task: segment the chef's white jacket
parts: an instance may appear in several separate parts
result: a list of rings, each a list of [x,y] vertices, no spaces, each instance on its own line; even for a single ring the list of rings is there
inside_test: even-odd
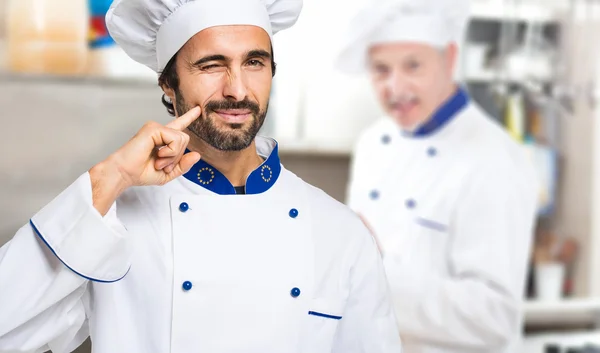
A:
[[[157,353],[174,352],[239,353],[330,352],[399,353],[400,341],[381,259],[371,236],[354,213],[281,166],[275,140],[257,138],[258,152],[266,161],[247,178],[246,195],[234,195],[234,188],[218,170],[201,160],[186,174],[164,186],[131,188],[120,196],[104,218],[93,207],[89,174],[85,173],[55,199],[31,218],[31,222],[20,229],[14,238],[0,249],[0,352],[70,352],[90,336],[94,353]]]

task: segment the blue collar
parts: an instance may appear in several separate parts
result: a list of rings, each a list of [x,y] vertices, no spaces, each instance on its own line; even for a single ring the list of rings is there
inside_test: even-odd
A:
[[[281,171],[281,166],[278,154],[278,145],[276,141],[272,139],[257,137],[256,140],[257,151],[259,155],[266,157],[265,161],[247,177],[246,181],[245,190],[245,194],[259,194],[266,191],[276,183]],[[183,176],[192,182],[199,185],[204,188],[220,195],[229,195],[236,194],[234,187],[226,177],[214,167],[202,160],[200,160]]]
[[[470,99],[468,94],[464,88],[459,87],[456,93],[439,108],[428,121],[413,132],[406,132],[405,134],[410,137],[425,137],[430,135],[437,131],[448,123],[460,111],[469,103]]]

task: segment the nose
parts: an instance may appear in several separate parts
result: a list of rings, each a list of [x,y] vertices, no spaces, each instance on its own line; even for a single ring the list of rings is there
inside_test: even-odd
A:
[[[404,96],[408,92],[409,84],[407,78],[396,70],[387,78],[386,85],[391,98],[394,99]]]
[[[244,99],[247,95],[247,89],[246,84],[241,72],[232,70],[228,73],[227,82],[225,85],[223,93],[224,97],[237,101],[245,100]]]

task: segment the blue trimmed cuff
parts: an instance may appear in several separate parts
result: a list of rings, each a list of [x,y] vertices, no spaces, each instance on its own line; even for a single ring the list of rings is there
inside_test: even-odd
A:
[[[104,218],[93,206],[91,184],[89,174],[85,173],[53,200],[29,220],[35,234],[42,239],[49,248],[63,264],[78,275],[89,280],[108,283],[120,280],[127,274],[130,268],[131,246],[126,230],[117,218],[115,203]]]

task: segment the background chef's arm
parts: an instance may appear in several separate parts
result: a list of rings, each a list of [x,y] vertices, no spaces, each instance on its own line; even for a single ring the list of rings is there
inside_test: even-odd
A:
[[[425,269],[400,267],[390,256],[384,259],[403,339],[415,339],[467,348],[501,346],[520,331],[522,301],[535,215],[536,195],[534,185],[523,183],[524,175],[507,175],[499,171],[489,171],[476,176],[459,196],[458,208],[448,234],[439,234],[430,236],[450,236],[449,267],[451,272],[449,277],[439,277]]]
[[[358,222],[353,228],[362,232],[361,241],[356,250],[350,264],[350,293],[343,316],[340,321],[332,353],[401,353],[400,339],[385,275],[385,271],[381,262],[380,256],[373,239],[363,225]]]
[[[360,200],[359,184],[357,180],[362,171],[363,173],[369,165],[369,158],[373,158],[368,154],[372,149],[369,144],[371,137],[369,133],[363,133],[359,138],[353,150],[352,157],[350,163],[348,183],[346,186],[346,196],[345,203],[348,207],[356,212],[359,212],[360,205],[359,198]]]
[[[356,212],[359,208],[357,185],[355,181],[357,170],[361,164],[359,160],[355,154],[352,160],[349,174],[349,178],[348,183],[346,187],[346,195],[345,204],[351,209]]]
[[[29,223],[20,229],[11,241],[0,248],[0,352],[42,352],[50,349],[56,352],[70,351],[83,342],[87,336],[86,307],[89,302],[88,284],[90,280],[105,282],[115,281],[123,277],[129,269],[129,247],[125,240],[125,230],[116,217],[115,205],[103,218],[92,205],[92,192],[89,174],[87,172],[34,216]]]

